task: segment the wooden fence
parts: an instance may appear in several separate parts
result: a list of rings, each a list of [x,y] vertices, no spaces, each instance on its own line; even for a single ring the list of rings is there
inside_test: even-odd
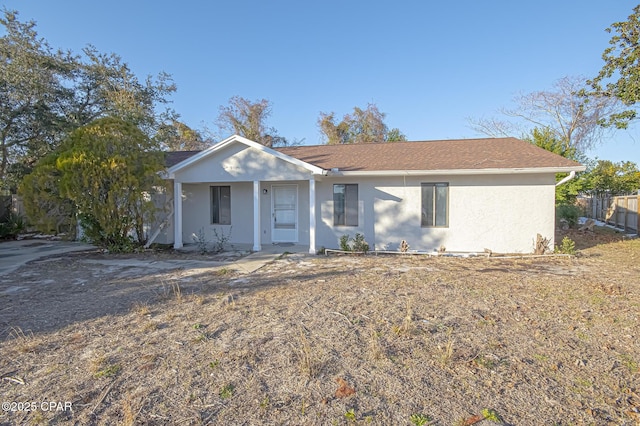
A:
[[[593,197],[588,200],[587,213],[591,218],[599,220],[628,232],[638,233],[640,224],[639,219],[639,215],[640,195],[631,195],[629,196],[611,196]]]
[[[2,222],[6,221],[12,211],[12,198],[10,195],[6,196],[4,195],[0,195],[0,222]]]
[[[25,215],[24,205],[20,196],[14,195],[0,195],[0,222],[6,221],[8,218],[10,213],[14,213],[24,217]]]

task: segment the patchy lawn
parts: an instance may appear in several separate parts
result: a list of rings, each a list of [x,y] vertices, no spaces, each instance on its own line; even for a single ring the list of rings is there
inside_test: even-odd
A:
[[[223,270],[188,274],[181,270],[155,271],[139,266],[115,267],[99,263],[105,256],[84,254],[32,263],[9,277],[0,277],[0,391],[2,402],[15,402],[16,410],[33,401],[36,411],[1,411],[0,424],[50,423],[55,424],[294,424],[469,425],[487,415],[513,425],[553,424],[638,425],[640,421],[640,240],[611,242],[622,238],[573,233],[581,255],[570,258],[504,259],[494,258],[439,258],[400,256],[335,257],[288,255],[247,277]],[[138,256],[150,264],[158,260],[154,254]]]

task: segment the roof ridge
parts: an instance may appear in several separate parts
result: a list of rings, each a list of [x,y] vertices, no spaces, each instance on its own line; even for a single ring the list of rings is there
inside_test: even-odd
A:
[[[423,143],[446,142],[463,142],[496,140],[494,141],[502,140],[514,140],[528,142],[515,137],[487,137],[485,138],[467,138],[445,139],[423,140],[401,141],[387,141],[367,142],[343,144],[326,144],[304,145],[297,145],[278,147],[272,148],[276,150],[293,148],[316,147],[344,147],[353,146],[376,145],[391,145],[406,144]]]

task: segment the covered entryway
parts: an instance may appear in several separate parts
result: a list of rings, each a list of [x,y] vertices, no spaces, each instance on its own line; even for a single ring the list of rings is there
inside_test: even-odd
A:
[[[327,175],[325,170],[242,137],[235,135],[173,165],[166,171],[166,178],[172,180],[174,190],[172,219],[174,248],[181,248],[184,243],[203,233],[206,239],[213,241],[221,235],[227,236],[231,244],[251,244],[252,251],[261,251],[263,244],[280,243],[309,244],[309,253],[315,253],[316,212],[315,185],[317,177]]]

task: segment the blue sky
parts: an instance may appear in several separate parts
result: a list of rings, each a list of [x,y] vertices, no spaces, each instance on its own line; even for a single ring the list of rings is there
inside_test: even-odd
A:
[[[163,71],[172,75],[178,87],[172,106],[192,128],[214,127],[219,107],[235,94],[253,100],[265,98],[273,103],[273,113],[269,123],[288,139],[304,139],[305,145],[322,143],[316,122],[320,112],[334,111],[340,117],[355,107],[375,103],[387,116],[387,125],[400,128],[412,141],[483,136],[469,127],[468,118],[492,117],[500,107],[509,107],[515,95],[551,89],[554,81],[565,76],[595,76],[603,64],[601,56],[611,36],[604,31],[613,22],[626,20],[636,3],[626,0],[541,0],[533,2],[485,0],[433,1],[253,1],[120,1],[15,0],[2,2],[6,8],[20,11],[20,20],[36,20],[38,33],[53,46],[79,52],[86,44],[94,44],[101,53],[117,52],[140,78]],[[590,156],[617,161],[630,160],[640,164],[640,126],[611,134]]]

